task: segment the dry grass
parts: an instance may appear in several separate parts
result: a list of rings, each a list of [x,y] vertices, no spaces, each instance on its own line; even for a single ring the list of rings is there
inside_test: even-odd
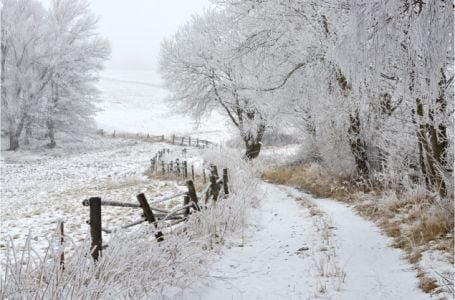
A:
[[[263,178],[272,182],[302,188],[318,197],[333,198],[341,201],[353,203],[355,208],[360,215],[376,222],[381,229],[389,236],[393,238],[393,246],[404,250],[410,263],[417,265],[422,256],[422,252],[428,250],[441,250],[451,254],[451,258],[454,251],[454,204],[453,199],[441,199],[424,188],[417,186],[400,191],[384,190],[377,189],[373,190],[354,184],[352,180],[345,178],[338,178],[321,169],[319,165],[307,165],[287,166],[265,172]],[[436,280],[420,271],[419,280],[421,289],[426,292],[437,292],[438,285]]]
[[[324,170],[318,164],[310,164],[308,165],[295,165],[282,167],[264,172],[263,179],[280,184],[284,184],[296,187],[302,188],[318,197],[339,199],[348,202],[353,191],[352,185],[348,184],[349,179],[345,178],[337,178]]]

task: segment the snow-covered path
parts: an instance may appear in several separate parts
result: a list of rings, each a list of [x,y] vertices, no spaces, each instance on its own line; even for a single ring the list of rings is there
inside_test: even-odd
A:
[[[400,258],[402,252],[387,246],[389,240],[381,234],[375,226],[358,216],[348,207],[332,200],[314,199],[309,195],[293,189],[264,183],[260,186],[264,195],[259,209],[255,209],[249,221],[244,240],[232,245],[212,266],[206,281],[183,297],[195,299],[380,299],[430,299],[429,295],[425,294],[418,289],[416,274],[410,265]]]

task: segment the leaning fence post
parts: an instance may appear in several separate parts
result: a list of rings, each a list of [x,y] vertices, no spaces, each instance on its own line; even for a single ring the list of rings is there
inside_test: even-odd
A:
[[[185,194],[184,199],[183,205],[185,206],[189,204],[190,202],[190,198],[187,194],[186,196]],[[190,211],[190,207],[186,207],[188,208],[185,208],[184,213],[184,217],[187,217],[189,215]]]
[[[200,208],[198,204],[197,194],[196,193],[193,181],[192,180],[188,180],[186,183],[188,190],[188,194],[190,198],[190,199],[194,204],[193,208],[199,211],[200,211]]]
[[[92,257],[96,262],[101,254],[102,248],[102,236],[101,213],[101,197],[93,197],[89,199],[90,215],[90,230],[92,243],[91,244],[91,253]]]
[[[228,185],[228,170],[229,169],[225,168],[223,170],[223,184],[224,194],[229,194]]]
[[[153,223],[156,229],[158,227],[157,220],[152,210],[151,210],[146,198],[144,194],[142,193],[141,193],[137,195],[137,200],[138,200],[146,218],[149,223]],[[155,239],[156,238],[158,242],[160,242],[164,240],[162,231],[158,231],[155,235]]]

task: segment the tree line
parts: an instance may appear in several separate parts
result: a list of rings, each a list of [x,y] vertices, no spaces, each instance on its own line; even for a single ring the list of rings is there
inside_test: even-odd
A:
[[[453,2],[440,0],[387,0],[383,1],[357,0],[332,1],[328,0],[216,0],[212,9],[194,17],[171,37],[161,42],[160,71],[171,93],[170,100],[189,110],[196,119],[213,110],[218,110],[224,113],[245,143],[247,158],[252,159],[259,155],[265,131],[287,128],[301,138],[305,160],[316,160],[333,171],[348,173],[368,181],[379,179],[384,182],[419,182],[443,196],[453,194],[454,137],[453,132],[454,93]]]
[[[1,19],[1,98],[2,132],[9,137],[9,150],[18,150],[21,140],[27,145],[31,138],[49,138],[48,146],[52,148],[56,146],[56,132],[64,132],[71,135],[83,132],[94,125],[93,115],[96,111],[95,103],[97,99],[98,92],[95,86],[98,71],[102,68],[102,63],[108,58],[110,51],[108,42],[100,36],[97,30],[98,19],[90,12],[88,2],[81,0],[53,0],[47,9],[37,0],[2,0]]]

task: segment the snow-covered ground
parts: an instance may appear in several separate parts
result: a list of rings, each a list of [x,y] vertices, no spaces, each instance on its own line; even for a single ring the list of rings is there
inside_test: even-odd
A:
[[[415,270],[402,257],[401,251],[388,247],[390,240],[382,234],[374,224],[364,220],[343,204],[327,199],[316,199],[307,194],[289,188],[263,183],[260,188],[261,198],[260,207],[252,214],[244,238],[229,246],[213,265],[207,279],[182,298],[187,299],[353,299],[430,299],[429,295],[419,290]]]
[[[161,143],[153,143],[136,140],[104,138],[100,137],[92,148],[82,149],[60,148],[40,153],[28,152],[4,153],[1,165],[1,208],[0,217],[2,225],[0,231],[1,239],[0,254],[5,247],[5,240],[9,235],[18,246],[22,245],[30,232],[37,250],[46,248],[48,234],[56,229],[58,220],[64,220],[66,235],[76,241],[84,238],[88,231],[88,209],[81,205],[82,200],[91,197],[99,196],[107,200],[137,203],[135,196],[144,191],[147,197],[160,197],[172,194],[185,189],[182,182],[151,180],[145,174],[150,167],[150,159],[162,148],[171,148],[169,156],[188,159],[194,161],[192,157],[200,152],[196,149],[188,150],[187,154],[182,154],[182,147]],[[133,209],[109,207],[103,210],[103,227],[112,228],[140,220],[140,213]],[[200,173],[200,163],[195,166],[196,172]]]

